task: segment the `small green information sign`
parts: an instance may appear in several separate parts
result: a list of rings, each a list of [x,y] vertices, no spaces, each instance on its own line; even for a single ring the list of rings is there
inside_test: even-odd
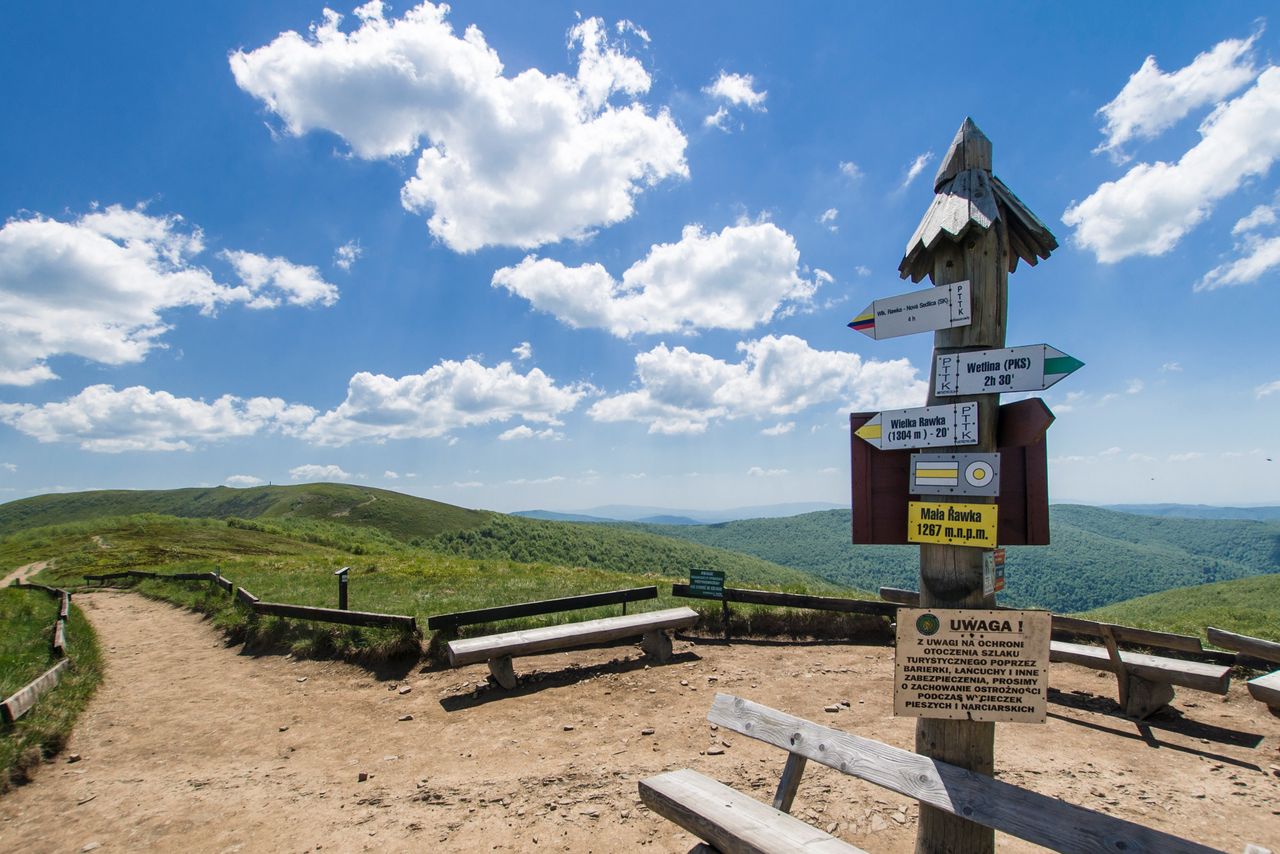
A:
[[[723,600],[725,575],[724,571],[698,569],[690,569],[689,592],[691,597]]]

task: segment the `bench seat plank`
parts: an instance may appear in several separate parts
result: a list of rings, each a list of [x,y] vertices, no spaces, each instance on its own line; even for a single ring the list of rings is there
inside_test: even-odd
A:
[[[698,614],[689,607],[669,609],[517,631],[452,641],[447,644],[448,657],[451,665],[456,667],[506,656],[521,656],[554,649],[563,649],[575,646],[597,644],[657,631],[691,628],[698,621]]]
[[[731,695],[717,694],[707,719],[713,723],[760,740],[909,797],[936,808],[1057,851],[1141,854],[1208,854],[1217,850],[1137,824],[1080,807],[930,758],[821,725]]]
[[[1230,667],[1194,661],[1179,660],[1122,650],[1118,653],[1129,672],[1151,682],[1166,683],[1222,695],[1227,693],[1231,672]],[[1051,641],[1049,659],[1053,662],[1067,662],[1110,672],[1116,672],[1106,648],[1062,641]]]
[[[683,769],[662,774],[640,781],[639,791],[642,802],[656,813],[668,819],[726,854],[867,854],[860,849],[693,770]]]
[[[1280,711],[1280,670],[1258,677],[1249,681],[1247,685],[1250,693],[1253,698],[1265,704],[1273,710]]]

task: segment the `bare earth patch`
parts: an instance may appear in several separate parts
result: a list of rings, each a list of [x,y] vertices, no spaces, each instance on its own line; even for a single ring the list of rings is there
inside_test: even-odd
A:
[[[0,588],[24,582],[46,568],[49,562],[47,561],[37,561],[17,568],[0,579]]]
[[[777,642],[677,642],[675,663],[647,669],[633,646],[516,659],[517,672],[535,678],[514,692],[475,689],[487,681],[484,665],[377,677],[350,665],[241,655],[197,616],[132,594],[103,592],[76,597],[101,635],[107,674],[64,755],[27,785],[0,799],[0,849],[29,851],[140,850],[233,852],[398,850],[467,851],[687,851],[696,840],[639,806],[635,784],[642,776],[690,766],[768,801],[786,757],[777,749],[713,729],[704,719],[715,691],[725,691],[910,750],[915,722],[892,717],[892,651],[885,647]],[[1067,665],[1054,665],[1048,725],[1001,725],[997,734],[997,774],[1007,781],[1238,853],[1247,841],[1280,848],[1280,722],[1236,684],[1227,699],[1180,688],[1172,712],[1141,726],[1117,716],[1114,677]],[[810,763],[794,813],[868,850],[911,852],[918,812],[916,803]],[[1038,850],[1024,843],[1001,837],[1001,851]],[[823,710],[842,701],[850,705],[835,714]]]

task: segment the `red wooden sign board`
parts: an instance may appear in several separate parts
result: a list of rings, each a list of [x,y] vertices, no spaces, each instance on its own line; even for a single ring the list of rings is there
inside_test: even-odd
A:
[[[1049,545],[1046,431],[1055,417],[1041,399],[1034,398],[1000,406],[997,440],[1001,457],[1001,493],[998,499],[998,537],[1001,545]],[[852,495],[852,540],[854,544],[907,544],[907,510],[911,450],[880,451],[853,433],[878,413],[851,413]]]

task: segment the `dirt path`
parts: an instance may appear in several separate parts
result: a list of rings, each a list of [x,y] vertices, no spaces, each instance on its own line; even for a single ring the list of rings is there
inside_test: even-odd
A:
[[[0,579],[0,588],[7,587],[12,584],[24,582],[29,578],[33,576],[47,567],[49,561],[39,561],[19,567]]]
[[[636,780],[661,770],[690,766],[768,800],[783,764],[781,752],[736,735],[712,731],[704,718],[714,692],[721,689],[910,749],[914,722],[891,717],[892,653],[883,647],[781,643],[699,644],[677,641],[675,664],[647,669],[629,647],[516,660],[517,672],[544,676],[512,694],[475,690],[488,672],[481,665],[457,671],[417,672],[393,682],[339,663],[242,656],[196,616],[133,594],[104,592],[76,597],[100,633],[108,666],[106,678],[67,749],[84,760],[46,766],[32,783],[0,799],[0,850],[72,852],[98,842],[100,851],[524,851],[539,848],[574,852],[689,851],[693,838],[637,806]],[[1179,688],[1175,714],[1142,727],[1115,715],[1113,678],[1058,664],[1048,725],[1002,725],[996,757],[1002,779],[1238,853],[1248,840],[1280,849],[1280,723],[1236,685],[1226,699]],[[916,803],[811,764],[796,800],[796,814],[872,851],[911,852],[917,817]],[[1035,850],[1021,842],[1001,838],[1001,851]],[[842,699],[850,707],[832,715],[823,708]]]

